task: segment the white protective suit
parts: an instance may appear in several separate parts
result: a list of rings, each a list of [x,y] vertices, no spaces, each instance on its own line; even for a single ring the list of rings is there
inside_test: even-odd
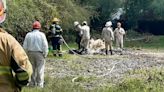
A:
[[[123,37],[125,34],[125,30],[122,28],[116,28],[114,32],[116,42],[116,46],[120,49],[123,49]]]
[[[81,43],[80,43],[82,47],[86,50],[88,50],[90,37],[90,27],[86,25],[85,25],[81,27],[82,32],[82,36]]]
[[[102,31],[102,37],[105,41],[106,54],[108,54],[108,53],[109,47],[112,55],[112,42],[114,39],[114,35],[113,31],[111,27],[104,27]]]

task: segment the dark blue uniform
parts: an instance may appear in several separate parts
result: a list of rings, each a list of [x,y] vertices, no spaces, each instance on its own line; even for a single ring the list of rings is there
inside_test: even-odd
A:
[[[55,56],[57,54],[61,55],[62,54],[61,51],[61,45],[63,42],[61,37],[62,35],[62,30],[60,26],[56,24],[52,24],[50,27],[51,35],[51,39],[52,45],[54,52]]]

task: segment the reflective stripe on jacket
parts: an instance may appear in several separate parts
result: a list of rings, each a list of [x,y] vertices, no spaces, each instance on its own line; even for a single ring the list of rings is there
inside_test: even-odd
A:
[[[0,76],[4,76],[3,75],[7,76],[11,76],[12,75],[11,71],[12,71],[11,67],[7,66],[0,66]]]

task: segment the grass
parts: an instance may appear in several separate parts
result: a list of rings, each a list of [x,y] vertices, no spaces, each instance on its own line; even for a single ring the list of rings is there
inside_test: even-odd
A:
[[[61,78],[53,78],[47,77],[45,78],[46,82],[45,80],[46,85],[45,83],[45,88],[41,89],[42,88],[34,88],[26,87],[25,90],[24,88],[22,92],[78,92],[78,90],[84,91],[83,90],[83,89],[79,84],[75,84],[71,82],[71,79],[73,79],[68,77],[64,78],[59,79]]]
[[[155,68],[151,69],[143,69],[131,71],[130,72],[129,71],[130,75],[135,75],[137,77],[129,76],[129,75],[124,77],[123,81],[121,81],[118,83],[114,85],[108,84],[110,85],[95,88],[93,89],[86,89],[80,84],[86,82],[90,82],[96,79],[96,77],[87,77],[81,76],[75,79],[75,82],[70,81],[74,78],[70,77],[60,78],[52,78],[47,76],[45,79],[46,81],[45,87],[44,89],[38,88],[32,88],[28,87],[24,88],[22,92],[163,92],[164,88],[164,73],[163,68],[159,69]]]
[[[125,76],[123,80],[115,84],[109,83],[109,84],[105,86],[101,86],[96,88],[90,89],[88,89],[81,85],[83,83],[89,83],[97,79],[95,78],[97,77],[90,76],[92,77],[78,76],[79,77],[75,79],[75,82],[72,82],[73,77],[56,78],[50,77],[47,75],[45,78],[45,87],[44,89],[38,88],[25,87],[22,92],[163,92],[164,88],[164,68],[153,68],[153,67],[150,69],[139,69],[130,71],[125,74]],[[150,38],[147,42],[147,39],[145,39],[138,41],[131,41],[125,42],[125,46],[128,48],[138,48],[152,50],[152,49],[159,50],[163,50],[164,48],[164,36],[150,36],[151,40]],[[78,58],[79,60],[79,57],[75,55],[65,54],[64,55],[61,59],[61,57],[54,57],[52,56],[52,52],[50,52],[49,57],[49,58],[60,59],[70,61],[75,60]],[[79,64],[70,63],[70,67],[71,65],[73,69],[76,67],[80,68],[85,68],[85,66],[82,66]],[[74,43],[68,45],[72,48],[76,48],[76,44]],[[65,51],[69,49],[64,45],[63,44],[63,50]],[[105,56],[100,56],[98,55],[92,57],[100,58]]]
[[[127,33],[126,38],[131,39],[137,38],[141,38],[143,39],[132,41],[128,41],[126,40],[124,44],[126,46],[124,47],[131,48],[142,49],[157,50],[157,51],[160,50],[164,50],[164,37],[163,35],[159,36],[155,36],[149,33],[145,33],[141,34],[136,32],[132,30],[129,30]]]
[[[149,49],[156,49],[157,50],[164,49],[164,36],[150,36],[146,38],[141,40],[135,41],[127,41],[125,42],[125,46],[130,48],[134,48]]]
[[[160,69],[154,68],[152,69],[144,69],[134,70],[132,74],[131,72],[130,75],[135,75],[135,77],[133,76],[129,76],[129,75],[125,77],[125,78],[121,83],[117,83],[119,84],[115,86],[113,91],[110,92],[163,92],[164,88],[164,73],[163,68],[158,68]]]

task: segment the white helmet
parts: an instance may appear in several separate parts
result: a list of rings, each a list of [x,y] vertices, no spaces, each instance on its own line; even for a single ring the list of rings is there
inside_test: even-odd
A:
[[[106,22],[105,26],[107,27],[112,26],[112,22],[111,21],[107,21],[109,22]]]
[[[80,24],[78,23],[80,22],[76,21],[74,22],[74,26],[76,26]]]
[[[85,25],[83,24],[87,25],[87,21],[83,21],[82,24]]]

